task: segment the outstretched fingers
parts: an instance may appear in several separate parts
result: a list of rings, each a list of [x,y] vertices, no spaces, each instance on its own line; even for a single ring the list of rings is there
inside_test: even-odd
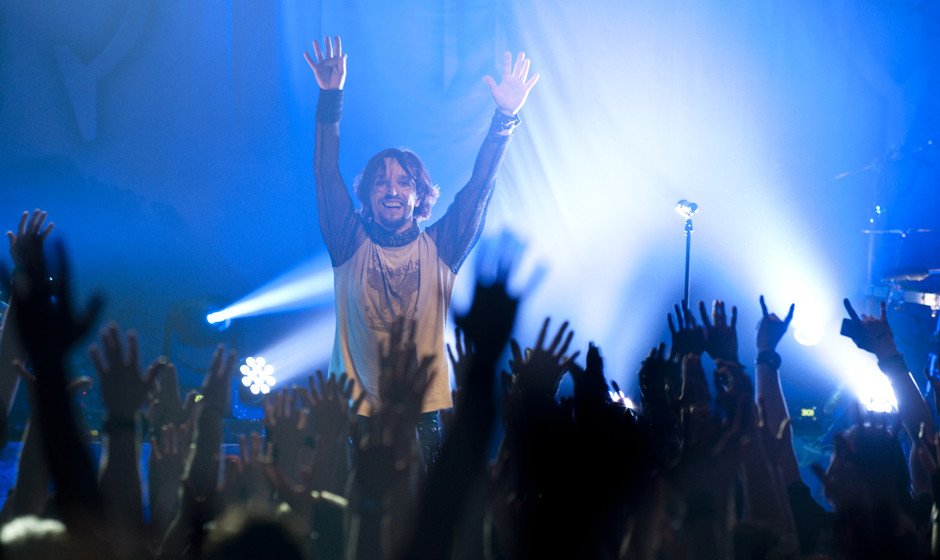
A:
[[[343,53],[342,52],[342,46],[341,39],[339,35],[335,36],[333,39],[334,57],[341,57]]]
[[[511,52],[507,51],[504,55],[503,80],[504,81],[512,75],[512,56]]]
[[[711,321],[708,315],[707,309],[704,301],[699,301],[699,309],[700,315],[702,319],[703,325],[706,329],[710,329],[712,325]]]

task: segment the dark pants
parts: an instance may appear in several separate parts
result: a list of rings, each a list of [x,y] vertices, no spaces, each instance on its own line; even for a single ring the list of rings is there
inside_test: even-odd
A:
[[[433,411],[422,414],[415,426],[418,447],[426,469],[430,469],[432,465],[437,462],[444,437],[440,411]],[[358,419],[359,435],[360,439],[366,437],[369,433],[371,426],[370,418],[359,415]]]

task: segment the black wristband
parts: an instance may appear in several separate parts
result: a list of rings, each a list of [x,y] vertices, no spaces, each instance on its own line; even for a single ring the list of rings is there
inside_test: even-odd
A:
[[[319,95],[317,107],[316,118],[317,122],[324,123],[338,123],[341,119],[343,95],[343,90],[325,90],[321,89]]]
[[[766,365],[776,370],[780,368],[782,361],[778,353],[772,350],[764,350],[759,353],[755,362],[757,365]]]
[[[902,354],[899,353],[892,356],[890,356],[878,361],[878,366],[881,371],[887,375],[895,373],[900,374],[907,374],[909,371]]]
[[[508,115],[496,108],[492,121],[492,127],[494,132],[499,133],[507,131],[510,131],[520,124],[521,120],[518,114],[512,115]]]

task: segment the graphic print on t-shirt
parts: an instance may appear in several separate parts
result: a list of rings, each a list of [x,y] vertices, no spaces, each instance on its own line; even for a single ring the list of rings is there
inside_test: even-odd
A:
[[[402,317],[408,322],[413,320],[416,312],[418,297],[420,274],[420,259],[408,260],[394,267],[382,254],[381,249],[377,249],[373,252],[371,265],[368,269],[365,288],[366,310],[370,329],[389,333],[394,322]]]

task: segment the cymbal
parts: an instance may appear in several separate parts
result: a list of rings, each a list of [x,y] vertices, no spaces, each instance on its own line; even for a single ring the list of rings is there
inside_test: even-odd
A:
[[[934,311],[940,310],[940,294],[900,289],[900,290],[893,289],[887,286],[869,286],[866,293],[870,297],[882,300],[886,300],[893,306],[899,306],[905,303],[910,303],[922,305],[929,307]]]
[[[861,233],[868,234],[888,234],[905,236],[912,233],[933,233],[933,230],[929,229],[920,229],[907,229],[903,230],[899,229],[893,229],[879,230],[871,229],[861,230]]]
[[[940,269],[930,269],[923,267],[900,267],[887,270],[882,277],[882,281],[889,282],[911,281],[918,282],[924,280],[930,275],[940,273]]]

